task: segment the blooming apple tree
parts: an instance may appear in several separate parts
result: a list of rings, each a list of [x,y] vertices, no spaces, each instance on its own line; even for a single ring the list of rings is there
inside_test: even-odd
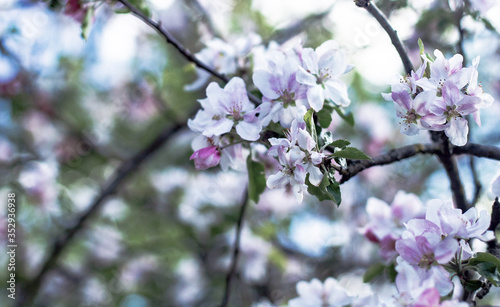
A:
[[[137,60],[138,84],[124,84],[120,89],[97,89],[91,94],[82,94],[84,102],[67,112],[64,101],[55,106],[42,90],[32,100],[24,98],[21,87],[48,88],[0,38],[0,51],[15,64],[17,75],[1,86],[2,92],[12,107],[9,118],[19,116],[23,133],[17,139],[0,136],[0,165],[7,164],[17,171],[6,183],[21,192],[28,203],[39,206],[31,212],[52,212],[57,222],[68,209],[77,216],[74,223],[55,223],[53,243],[44,243],[43,255],[34,257],[38,240],[32,239],[27,247],[31,271],[24,268],[18,298],[19,306],[57,302],[72,304],[74,298],[62,297],[55,286],[45,286],[47,279],[54,283],[72,280],[70,289],[79,289],[78,279],[86,280],[82,296],[92,297],[85,304],[100,304],[197,306],[216,302],[222,306],[467,306],[500,300],[500,252],[495,231],[500,221],[500,190],[498,133],[487,135],[498,123],[498,73],[490,71],[492,84],[481,84],[484,59],[476,54],[469,65],[466,56],[473,53],[474,29],[484,27],[500,44],[488,11],[500,8],[494,1],[435,1],[429,6],[379,0],[332,1],[332,13],[347,4],[384,29],[403,64],[405,72],[388,78],[388,84],[375,90],[351,62],[356,51],[338,42],[333,34],[315,36],[303,29],[306,19],[283,30],[285,41],[262,22],[263,15],[248,17],[248,2],[172,1],[173,15],[163,16],[154,10],[160,4],[141,0],[91,1],[49,1],[49,11],[64,14],[81,26],[81,36],[90,46],[105,21],[120,14],[156,31],[155,42],[167,50],[166,63],[153,52],[152,65]],[[91,261],[83,260],[78,247],[63,261],[63,254],[107,201],[110,211],[102,211],[103,225],[96,224],[86,242]],[[405,46],[389,21],[407,8],[421,17]],[[169,146],[153,166],[128,189],[117,194],[120,185],[167,142]],[[197,27],[168,25],[184,6],[198,12]],[[238,35],[215,25],[210,15],[226,16],[229,10],[236,16],[231,22],[243,28]],[[159,237],[160,250],[142,255],[140,249],[155,249],[133,236],[141,226],[149,230],[144,236]],[[90,121],[96,127],[112,116],[113,130],[93,139],[83,130]],[[80,187],[83,180],[105,177],[106,182],[98,192]],[[491,188],[484,194],[478,172],[496,165],[496,174],[488,172]],[[69,70],[66,82],[92,74],[77,64]],[[117,100],[121,107],[104,112],[106,105],[93,105],[98,97]],[[67,148],[80,148],[77,171],[71,171]],[[80,84],[72,84],[71,91],[60,91],[65,99],[84,91]],[[458,32],[456,42],[442,45],[445,30]],[[193,30],[204,44],[176,37]],[[95,259],[96,271],[115,268],[109,276],[88,274]],[[142,148],[134,154],[123,155],[136,140]],[[245,23],[255,22],[261,33],[249,33]],[[385,52],[377,56],[399,62],[396,53]],[[307,223],[308,210],[317,210],[315,222]],[[162,289],[151,295],[141,282]],[[418,165],[399,164],[411,158],[420,158]],[[93,199],[89,205],[78,205],[82,197]],[[312,20],[326,27],[321,13]],[[462,183],[463,172],[470,172],[470,182]],[[163,127],[156,136],[148,137],[158,126]],[[163,64],[165,69],[156,77],[154,71]],[[38,226],[26,224],[25,230],[35,231]],[[188,71],[190,81],[182,78],[182,71]],[[484,160],[494,160],[498,164],[479,164]],[[481,129],[486,137],[474,139]],[[474,196],[468,201],[465,193],[472,191]]]

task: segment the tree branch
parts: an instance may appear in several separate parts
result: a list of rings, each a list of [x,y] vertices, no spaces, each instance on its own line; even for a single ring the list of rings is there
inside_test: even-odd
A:
[[[234,249],[231,261],[231,266],[229,271],[226,276],[225,290],[222,301],[220,307],[225,307],[228,305],[231,289],[231,284],[233,277],[236,273],[238,261],[238,257],[240,250],[240,242],[243,222],[246,209],[248,201],[248,190],[245,190],[244,197],[241,204],[241,207],[236,227],[236,236],[234,245]]]
[[[105,185],[101,192],[85,212],[79,217],[73,225],[69,227],[54,241],[50,252],[39,272],[26,286],[24,295],[20,296],[16,306],[29,306],[36,295],[46,274],[55,266],[61,254],[80,230],[82,230],[88,220],[97,213],[104,203],[107,198],[115,193],[122,182],[132,173],[137,170],[142,163],[160,148],[177,132],[186,126],[183,124],[177,124],[160,133],[150,144],[131,158],[123,163],[115,172],[111,181]]]
[[[169,44],[173,45],[179,52],[181,54],[189,61],[193,63],[198,67],[226,83],[230,80],[227,76],[218,72],[201,61],[197,59],[195,55],[191,51],[185,47],[178,41],[157,22],[148,17],[141,11],[132,4],[127,0],[116,0],[129,9],[133,14],[149,26],[157,31],[165,40]],[[255,104],[260,104],[261,102],[259,99],[250,93],[247,94],[250,100]]]
[[[487,145],[482,145],[473,143],[469,143],[461,147],[455,146],[452,147],[452,154],[456,155],[465,154],[471,155],[473,156],[491,159],[500,161],[500,148],[495,146]]]
[[[464,189],[460,177],[456,161],[453,156],[452,147],[446,134],[442,131],[430,131],[432,141],[438,146],[439,150],[437,154],[438,159],[444,167],[450,182],[450,187],[456,207],[460,209],[464,212],[469,208],[468,203],[466,199]]]
[[[410,74],[413,69],[413,66],[405,49],[402,43],[397,34],[397,31],[392,27],[387,19],[384,15],[379,9],[372,1],[368,0],[354,0],[355,4],[359,7],[365,8],[379,23],[390,37],[392,43],[396,49],[403,63],[406,73]]]
[[[500,204],[499,199],[500,198],[496,197],[492,207],[491,220],[490,225],[488,229],[494,232],[500,223]],[[498,244],[497,240],[496,235],[494,240],[488,242],[488,251],[498,257],[500,256],[498,253],[499,247],[498,249]]]
[[[347,181],[358,173],[374,166],[379,166],[384,165],[391,164],[398,161],[412,157],[418,154],[437,154],[440,150],[433,144],[413,144],[415,145],[410,145],[391,150],[385,154],[375,157],[371,160],[356,161],[348,165],[347,169],[342,170],[341,173],[342,176],[340,182],[341,184]]]

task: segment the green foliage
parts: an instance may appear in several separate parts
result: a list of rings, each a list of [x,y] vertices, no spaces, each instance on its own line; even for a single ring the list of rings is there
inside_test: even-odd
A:
[[[360,150],[354,147],[345,147],[347,148],[343,149],[333,152],[331,156],[333,157],[337,157],[355,160],[371,160],[371,158],[363,152]]]
[[[266,186],[265,169],[263,164],[258,162],[253,161],[250,154],[247,159],[248,179],[249,179],[248,184],[248,191],[249,199],[257,203],[259,202],[260,194],[265,191]]]
[[[306,179],[307,191],[312,195],[316,196],[320,201],[329,200],[333,201],[338,207],[341,203],[341,197],[340,184],[334,179],[333,173],[328,172],[324,174],[322,182],[317,187],[310,183],[309,178],[309,174],[307,174]]]
[[[317,134],[316,127],[314,121],[314,110],[310,108],[304,116],[304,120],[306,124],[306,128],[312,137],[314,141],[317,141]]]
[[[374,279],[379,276],[385,271],[386,267],[384,264],[379,264],[376,264],[369,267],[363,276],[363,281],[364,283],[368,283],[372,281]]]
[[[474,257],[470,259],[467,266],[477,271],[481,275],[487,279],[495,286],[500,286],[500,259],[489,253],[478,252]]]
[[[325,128],[325,129],[329,127],[332,121],[332,113],[334,110],[333,106],[329,105],[330,104],[325,104],[322,110],[316,113],[318,122],[321,128]]]
[[[349,111],[346,111],[341,108],[342,107],[334,106],[333,108],[342,119],[351,126],[354,126],[355,123],[353,114]]]
[[[94,17],[94,6],[90,6],[86,11],[84,18],[81,25],[81,37],[86,40],[88,39],[89,35],[92,25]]]

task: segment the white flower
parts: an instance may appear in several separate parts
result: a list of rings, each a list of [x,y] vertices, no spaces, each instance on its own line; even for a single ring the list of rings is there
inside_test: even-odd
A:
[[[307,98],[310,105],[316,112],[323,108],[324,100],[328,99],[339,105],[344,107],[350,105],[350,100],[347,94],[347,87],[344,82],[337,78],[352,69],[352,66],[346,64],[344,53],[340,51],[337,43],[331,40],[325,42],[315,50],[308,48],[303,49],[301,55],[302,63],[302,67],[300,67],[296,77],[298,82],[309,86],[307,93]]]
[[[189,128],[194,131],[203,133],[206,137],[219,136],[231,131],[234,126],[238,135],[242,138],[249,141],[254,141],[259,138],[262,127],[256,116],[254,107],[250,102],[247,95],[244,82],[241,78],[235,77],[228,82],[224,89],[220,88],[218,84],[213,81],[207,88],[207,98],[199,101],[203,108],[197,114],[193,120],[189,119],[188,124]]]
[[[318,307],[320,306],[325,307],[344,306],[350,304],[353,298],[349,296],[344,288],[343,289],[336,279],[328,277],[323,284],[316,278],[310,282],[300,281],[296,286],[299,297],[290,300],[288,306],[291,307]]]

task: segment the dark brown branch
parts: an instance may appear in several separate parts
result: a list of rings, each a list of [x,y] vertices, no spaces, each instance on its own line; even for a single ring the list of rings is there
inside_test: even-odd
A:
[[[199,68],[204,70],[215,77],[225,82],[225,83],[229,82],[229,78],[225,75],[218,72],[201,61],[197,59],[195,55],[188,49],[183,46],[183,45],[161,26],[161,24],[153,20],[146,15],[127,0],[116,0],[129,9],[133,14],[149,26],[157,31],[165,40],[169,44],[173,45],[176,50],[181,54],[189,61],[195,64]],[[250,93],[247,94],[250,100],[255,104],[260,104],[261,102],[259,99]]]
[[[500,204],[499,199],[500,198],[496,197],[492,207],[491,220],[490,225],[488,229],[494,232],[500,223]],[[498,257],[500,256],[498,252],[498,243],[496,238],[493,240],[488,242],[488,251]]]
[[[456,155],[465,154],[471,155],[473,156],[491,159],[500,161],[500,148],[495,146],[487,145],[482,145],[473,143],[469,143],[461,147],[455,146],[452,147],[452,154]]]
[[[390,164],[399,161],[412,157],[418,154],[437,154],[440,150],[433,144],[413,144],[415,145],[410,145],[391,150],[385,154],[375,157],[371,160],[356,161],[352,163],[345,169],[341,171],[342,177],[339,183],[343,183],[347,181],[358,173],[374,166],[378,166]]]
[[[397,34],[397,32],[390,24],[387,19],[384,15],[374,3],[369,0],[355,0],[355,4],[359,7],[363,7],[376,19],[390,37],[392,43],[396,49],[403,63],[406,73],[410,74],[413,69],[413,66],[405,49],[402,43]]]
[[[238,219],[236,227],[236,235],[230,269],[227,274],[226,277],[225,289],[222,301],[220,307],[224,307],[228,306],[231,290],[231,283],[233,278],[236,273],[238,261],[238,257],[240,250],[240,242],[241,238],[242,226],[247,205],[248,201],[248,192],[249,191],[245,190],[244,197],[242,201]]]
[[[468,203],[466,199],[462,181],[461,181],[456,160],[453,156],[452,147],[446,134],[442,131],[430,131],[431,137],[433,142],[438,146],[439,150],[437,154],[438,159],[443,166],[450,182],[450,187],[453,197],[454,202],[456,207],[460,209],[464,212],[469,208]]]
[[[101,192],[89,207],[82,215],[78,217],[74,224],[66,229],[63,234],[56,238],[52,246],[51,250],[39,272],[26,286],[24,296],[20,296],[16,306],[29,306],[36,295],[46,275],[56,264],[60,256],[78,232],[82,230],[88,220],[97,213],[109,196],[115,194],[120,185],[131,174],[138,169],[141,164],[161,147],[168,140],[177,132],[186,126],[183,124],[177,124],[165,130],[161,133],[146,147],[131,158],[123,163],[115,172],[111,181],[103,187]]]
[[[479,179],[479,178],[476,167],[475,161],[475,157],[473,156],[469,156],[469,165],[471,170],[474,186],[474,192],[473,197],[470,203],[469,207],[474,207],[479,200],[482,190],[482,185]]]

